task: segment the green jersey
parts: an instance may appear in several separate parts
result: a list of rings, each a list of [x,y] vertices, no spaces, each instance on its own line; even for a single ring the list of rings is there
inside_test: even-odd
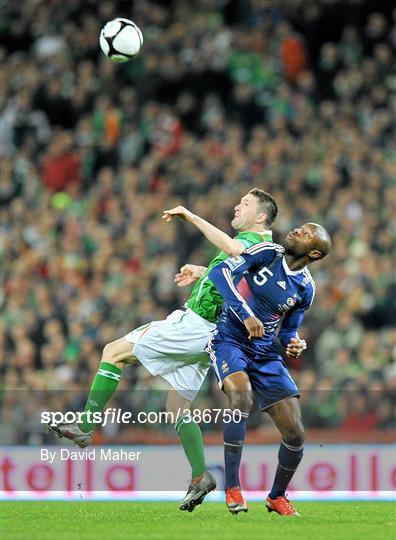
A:
[[[218,255],[211,261],[205,273],[197,282],[194,287],[190,297],[185,305],[203,318],[211,322],[217,323],[222,309],[223,299],[208,276],[209,273],[212,268],[230,256],[221,250]],[[235,238],[241,242],[246,249],[255,244],[262,242],[272,242],[272,231],[266,230],[261,233],[255,232],[241,232]]]

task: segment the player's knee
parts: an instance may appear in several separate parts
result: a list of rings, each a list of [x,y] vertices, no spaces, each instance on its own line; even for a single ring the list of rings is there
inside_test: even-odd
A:
[[[116,341],[109,343],[104,347],[101,361],[113,364],[122,369],[126,364],[137,364],[139,363],[138,359],[134,356],[133,351],[133,344],[121,339]]]
[[[304,428],[302,424],[299,424],[294,426],[286,432],[282,434],[282,438],[285,443],[289,445],[298,447],[303,445],[305,441],[305,432]]]
[[[233,410],[238,410],[249,413],[253,406],[253,402],[252,395],[250,391],[233,391],[229,397],[230,401],[230,408]]]
[[[108,363],[115,364],[116,362],[117,357],[115,353],[114,341],[105,345],[102,352],[102,356],[101,361],[107,362]]]

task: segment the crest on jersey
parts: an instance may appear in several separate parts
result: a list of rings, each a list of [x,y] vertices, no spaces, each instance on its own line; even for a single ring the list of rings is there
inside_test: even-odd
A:
[[[223,361],[221,368],[223,372],[223,373],[227,373],[229,371],[229,367],[226,361]]]
[[[297,302],[299,298],[297,293],[295,293],[292,297],[288,297],[286,301],[287,302],[281,303],[283,304],[278,304],[278,310],[282,313],[284,313],[288,311],[293,307],[294,307]]]

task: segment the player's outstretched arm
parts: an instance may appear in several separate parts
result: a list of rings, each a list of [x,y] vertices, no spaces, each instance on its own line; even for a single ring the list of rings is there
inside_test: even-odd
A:
[[[178,206],[169,210],[164,210],[162,218],[168,222],[177,217],[191,223],[201,231],[212,244],[232,257],[238,256],[243,252],[245,248],[241,242],[236,239],[234,239],[207,221],[182,206]]]
[[[237,316],[241,322],[251,318],[253,325],[256,321],[256,317],[244,299],[235,287],[232,279],[239,271],[243,274],[243,270],[247,269],[249,265],[244,258],[239,257],[240,260],[230,258],[214,266],[209,273],[209,278],[230,308]]]
[[[239,319],[243,323],[247,330],[249,339],[260,338],[264,336],[264,328],[262,323],[254,314],[248,305],[233,284],[231,272],[229,267],[227,267],[233,259],[229,259],[228,262],[218,264],[210,271],[209,276],[219,292],[232,311],[236,314]],[[231,265],[237,265],[237,263],[231,263]]]

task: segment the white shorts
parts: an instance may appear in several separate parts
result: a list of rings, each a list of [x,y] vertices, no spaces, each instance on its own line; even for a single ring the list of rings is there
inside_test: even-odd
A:
[[[210,333],[216,325],[204,319],[188,308],[187,310],[175,310],[164,320],[151,322],[127,334],[124,338],[134,345],[133,353],[145,368],[153,375],[160,375],[183,397],[190,401],[194,400],[204,380],[209,368],[210,362],[209,357],[205,350]]]

